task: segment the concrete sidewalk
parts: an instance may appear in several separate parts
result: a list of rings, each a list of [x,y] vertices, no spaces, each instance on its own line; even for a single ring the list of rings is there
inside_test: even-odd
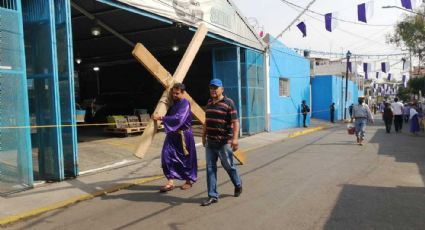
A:
[[[160,159],[160,151],[148,153],[144,159],[134,161],[130,164],[118,165],[114,168],[94,173],[89,173],[76,178],[57,183],[42,184],[30,190],[10,195],[6,197],[0,197],[0,226],[10,224],[21,219],[28,218],[52,210],[65,207],[72,204],[126,188],[138,184],[142,184],[154,180],[162,179],[165,180],[162,174]],[[333,124],[323,121],[312,119],[312,125],[308,128],[301,128],[287,129],[283,131],[267,133],[262,133],[255,135],[241,138],[239,142],[242,151],[247,152],[254,149],[290,138],[303,135],[323,129],[343,125],[342,123]],[[198,146],[197,150],[199,166],[200,169],[204,168],[205,162],[205,151],[202,146]],[[248,158],[246,163],[250,163]]]

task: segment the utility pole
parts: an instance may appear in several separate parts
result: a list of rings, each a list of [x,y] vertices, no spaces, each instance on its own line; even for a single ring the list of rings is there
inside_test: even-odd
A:
[[[347,104],[348,90],[348,79],[349,63],[351,55],[351,52],[349,51],[347,51],[346,56],[347,62],[346,71],[345,88],[345,96],[344,113],[344,121],[346,118],[347,110],[346,106]]]

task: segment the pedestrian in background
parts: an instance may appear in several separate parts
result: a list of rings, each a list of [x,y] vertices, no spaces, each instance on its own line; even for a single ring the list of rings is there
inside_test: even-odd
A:
[[[353,110],[354,104],[352,103],[349,107],[350,122],[351,124],[353,121]]]
[[[405,123],[409,123],[408,122],[410,118],[410,110],[411,104],[409,103],[405,103],[407,104],[404,104],[403,114],[403,118]]]
[[[217,161],[220,157],[221,164],[228,174],[234,186],[234,196],[239,197],[242,192],[242,183],[236,167],[233,161],[233,151],[238,150],[239,122],[237,112],[233,101],[229,98],[223,95],[224,88],[221,79],[214,79],[210,81],[209,90],[210,98],[206,107],[206,121],[203,127],[203,131],[202,142],[206,149],[206,164],[207,177],[208,199],[201,203],[202,206],[207,206],[218,202],[219,195],[217,189]]]
[[[357,144],[362,145],[363,145],[363,141],[365,137],[365,131],[367,122],[369,121],[372,123],[374,123],[373,117],[371,113],[370,109],[368,105],[363,102],[365,102],[365,98],[363,97],[359,97],[358,100],[358,104],[353,107],[353,116],[355,120]]]
[[[383,100],[379,105],[379,112],[382,113],[383,113],[385,107],[385,103]]]
[[[418,114],[417,104],[413,104],[410,108],[409,115],[410,113],[410,123],[411,121],[410,127],[410,131],[413,135],[417,135],[417,131],[418,133],[420,130],[419,119]]]
[[[400,132],[402,131],[403,119],[403,115],[404,107],[402,103],[401,102],[400,103],[398,98],[394,98],[394,102],[391,104],[392,110],[393,108],[394,120],[394,124],[396,133]]]
[[[383,114],[383,118],[385,125],[387,134],[388,133],[390,133],[393,120],[393,111],[390,104],[386,102]]]
[[[305,100],[302,100],[301,108],[301,112],[303,117],[303,127],[306,127],[304,128],[309,127],[306,125],[306,121],[307,115],[310,111],[310,109],[308,105],[307,105]]]
[[[334,103],[333,102],[330,106],[330,119],[331,123],[336,123],[334,121],[335,107],[334,105],[336,104]]]

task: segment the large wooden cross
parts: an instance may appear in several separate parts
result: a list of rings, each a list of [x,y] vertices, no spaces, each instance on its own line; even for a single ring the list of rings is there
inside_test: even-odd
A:
[[[173,76],[166,70],[148,50],[140,43],[136,45],[132,53],[135,58],[163,85],[165,89],[155,109],[154,114],[161,116],[165,115],[172,102],[170,98],[170,90],[175,83],[181,83],[184,79],[207,33],[207,29],[205,25],[201,24],[198,29],[189,45]],[[143,158],[153,139],[157,130],[158,126],[157,122],[152,119],[150,119],[141,137],[140,144],[134,155],[140,158]],[[204,126],[205,122],[205,113],[201,107],[192,99],[190,95],[186,92],[184,96],[190,103],[192,113]],[[245,163],[246,159],[245,155],[239,150],[233,153],[235,157],[241,164]]]

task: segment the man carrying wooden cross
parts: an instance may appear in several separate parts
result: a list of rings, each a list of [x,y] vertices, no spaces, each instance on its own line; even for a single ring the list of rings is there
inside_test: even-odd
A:
[[[219,157],[223,167],[229,175],[232,182],[235,187],[234,196],[237,197],[242,193],[242,183],[236,167],[233,161],[233,151],[235,151],[239,148],[238,143],[239,123],[236,109],[233,101],[223,95],[223,85],[221,79],[214,79],[210,81],[209,90],[211,97],[206,107],[206,118],[204,126],[204,130],[202,138],[202,142],[206,149],[207,178],[208,196],[209,198],[202,203],[202,206],[208,206],[214,203],[217,203],[219,195],[217,191],[217,161]]]
[[[174,189],[173,179],[186,180],[185,184],[180,188],[184,190],[191,188],[193,182],[196,182],[197,178],[197,159],[196,150],[193,133],[191,128],[192,124],[192,118],[190,104],[188,100],[183,97],[185,90],[184,84],[180,83],[174,83],[171,93],[174,104],[168,109],[166,116],[161,116],[157,114],[152,115],[154,120],[162,120],[166,134],[162,151],[161,159],[163,172],[168,181],[166,185],[160,189],[160,192],[166,192]]]

